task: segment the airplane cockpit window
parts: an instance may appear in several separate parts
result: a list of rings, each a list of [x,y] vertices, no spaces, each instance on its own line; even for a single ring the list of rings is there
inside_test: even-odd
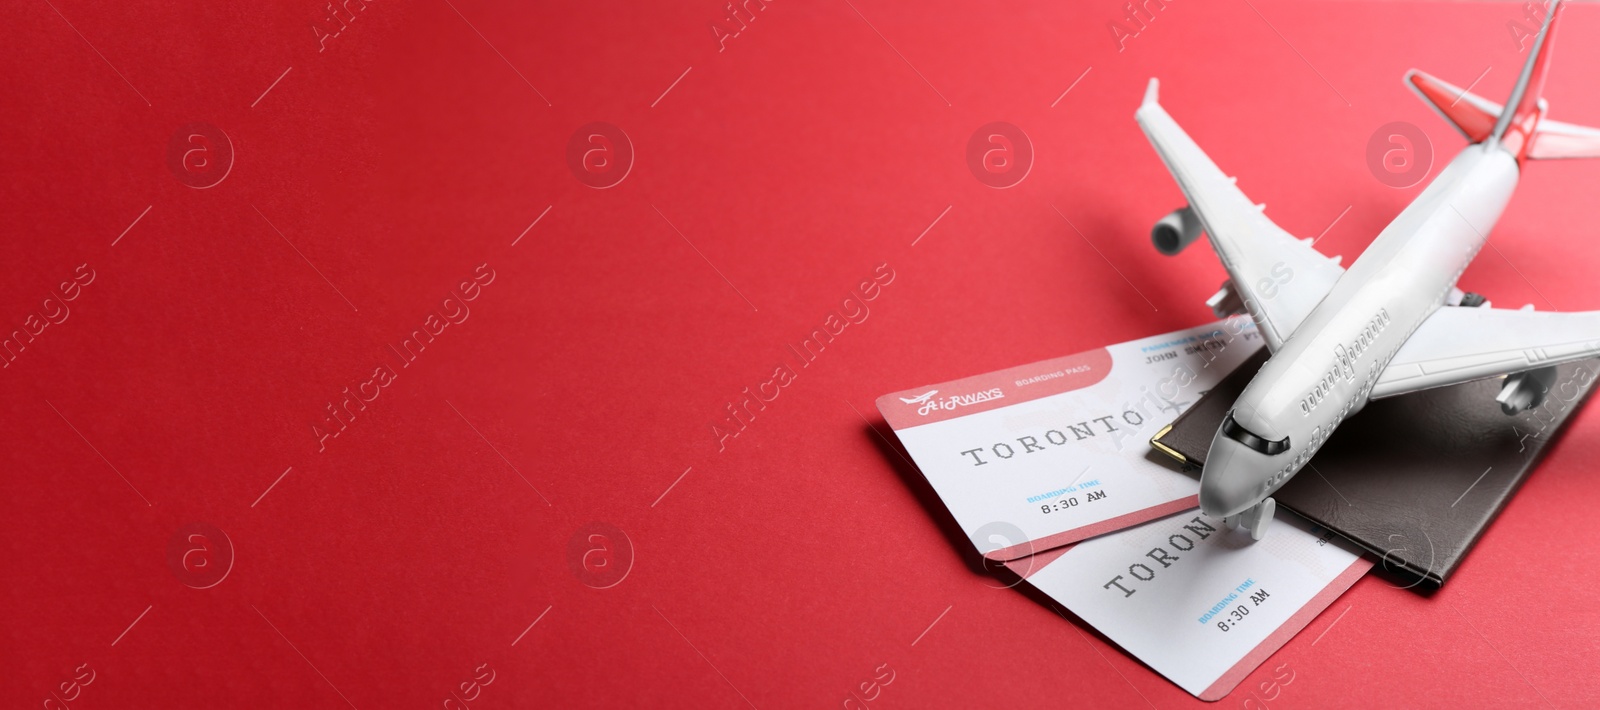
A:
[[[1274,455],[1287,451],[1290,447],[1289,437],[1276,441],[1269,441],[1245,429],[1236,423],[1231,410],[1222,423],[1222,431],[1228,437],[1258,452],[1269,455]]]

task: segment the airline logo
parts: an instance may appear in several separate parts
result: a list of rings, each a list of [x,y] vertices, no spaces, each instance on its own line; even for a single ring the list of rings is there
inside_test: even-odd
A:
[[[1005,393],[997,387],[974,393],[959,395],[952,395],[938,399],[932,398],[939,390],[933,390],[912,398],[898,398],[908,405],[919,405],[918,414],[925,417],[931,412],[943,410],[951,410],[1003,398]]]

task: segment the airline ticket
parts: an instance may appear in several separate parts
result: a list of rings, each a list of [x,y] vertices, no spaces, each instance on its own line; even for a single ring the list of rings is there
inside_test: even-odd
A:
[[[1281,508],[1263,540],[1253,542],[1246,530],[1229,530],[1220,519],[1206,517],[1195,509],[1081,543],[1071,548],[1007,563],[1014,571],[1153,669],[1202,700],[1220,700],[1359,579],[1374,564],[1346,540]]]
[[[987,558],[998,561],[1014,559],[1198,506],[1198,479],[1149,447],[1149,439],[1262,345],[1261,337],[1249,318],[1238,318],[956,381],[889,394],[878,399],[877,406],[962,529]]]

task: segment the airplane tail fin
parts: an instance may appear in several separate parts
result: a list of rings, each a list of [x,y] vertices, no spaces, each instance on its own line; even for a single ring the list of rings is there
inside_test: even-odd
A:
[[[1548,106],[1541,96],[1548,67],[1554,28],[1564,7],[1559,0],[1552,0],[1510,96],[1503,106],[1422,72],[1412,69],[1405,77],[1409,86],[1472,142],[1497,141],[1519,159],[1551,159],[1600,157],[1600,129],[1553,121],[1544,118]]]

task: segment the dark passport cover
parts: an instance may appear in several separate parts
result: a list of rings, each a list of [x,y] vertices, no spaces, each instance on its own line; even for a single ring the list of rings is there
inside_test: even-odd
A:
[[[1441,586],[1530,472],[1542,454],[1590,394],[1600,360],[1586,360],[1559,366],[1555,385],[1541,406],[1513,416],[1504,415],[1495,399],[1504,380],[1498,378],[1476,381],[1373,401],[1339,427],[1310,464],[1274,494],[1278,504],[1352,540],[1379,557],[1381,566],[1434,587]],[[1187,464],[1201,465],[1225,414],[1269,356],[1263,348],[1151,439],[1153,446]]]

